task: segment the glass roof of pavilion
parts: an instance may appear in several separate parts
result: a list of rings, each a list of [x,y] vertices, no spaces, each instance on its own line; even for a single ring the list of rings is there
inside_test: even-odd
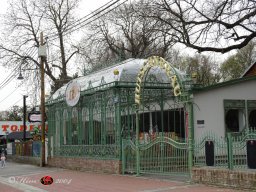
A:
[[[116,65],[111,66],[95,72],[91,73],[91,74],[74,79],[71,81],[75,81],[79,84],[81,88],[81,92],[89,89],[101,86],[112,83],[116,81],[121,82],[136,82],[136,79],[138,74],[146,59],[128,59]],[[159,67],[154,67],[149,70],[149,71],[147,75],[147,82],[163,83],[170,83],[170,81],[166,74],[164,70]],[[68,83],[67,83],[55,92],[50,98],[50,100],[55,100],[55,99],[64,97],[66,89]],[[184,79],[186,74],[182,72],[175,68],[176,72],[183,81]],[[115,69],[119,71],[119,75],[114,76],[114,74]]]

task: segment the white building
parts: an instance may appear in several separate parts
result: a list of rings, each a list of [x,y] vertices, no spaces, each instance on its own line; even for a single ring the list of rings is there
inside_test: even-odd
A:
[[[256,128],[256,63],[249,67],[241,78],[225,82],[220,83],[210,86],[202,88],[195,89],[193,93],[194,111],[194,131],[195,139],[199,138],[207,132],[213,132],[217,135],[221,137],[225,137],[227,132],[239,132],[243,131],[247,127],[252,128]]]

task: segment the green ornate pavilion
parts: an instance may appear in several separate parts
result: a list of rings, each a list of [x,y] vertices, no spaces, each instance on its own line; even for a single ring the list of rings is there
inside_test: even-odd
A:
[[[228,169],[256,169],[256,152],[255,111],[255,76],[241,78],[202,88],[195,87],[190,78],[160,57],[153,56],[147,59],[130,59],[116,65],[73,80],[55,92],[47,102],[48,116],[48,165],[77,169],[115,173],[158,174],[178,174],[192,176],[193,168],[211,166]],[[236,130],[230,123],[231,119],[237,122]]]
[[[157,167],[157,164],[146,165],[145,154],[150,161],[157,161],[157,157],[162,159],[162,168],[167,167],[167,169],[160,172],[180,171],[185,172],[188,170],[188,164],[189,150],[188,146],[189,135],[189,126],[188,107],[187,103],[188,99],[188,94],[184,94],[189,86],[190,81],[187,81],[186,75],[159,57],[152,57],[148,59],[129,59],[118,64],[73,80],[56,91],[47,102],[48,116],[48,139],[49,163],[58,166],[58,162],[62,161],[64,157],[67,162],[76,162],[76,166],[71,163],[71,166],[88,170],[97,169],[93,165],[97,164],[98,169],[104,169],[108,172],[143,172],[143,167]],[[78,98],[76,102],[70,105],[66,101],[69,96],[67,93],[70,84],[74,84],[78,87],[76,93]],[[159,152],[164,157],[171,153],[176,155],[174,160],[168,160],[160,157]],[[137,148],[140,145],[151,145],[143,152]],[[165,146],[156,139],[165,138]],[[174,165],[169,161],[175,161]],[[145,163],[138,163],[142,161]]]

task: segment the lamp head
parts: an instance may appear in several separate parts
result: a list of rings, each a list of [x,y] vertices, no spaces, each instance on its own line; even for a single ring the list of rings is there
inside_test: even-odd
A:
[[[17,79],[19,80],[23,80],[24,79],[21,73],[21,71]]]

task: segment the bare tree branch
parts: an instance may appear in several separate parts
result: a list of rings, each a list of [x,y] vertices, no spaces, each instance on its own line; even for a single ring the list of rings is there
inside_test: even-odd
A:
[[[211,51],[225,53],[234,49],[240,49],[248,44],[253,39],[256,37],[256,25],[255,21],[256,17],[256,6],[255,1],[245,0],[246,1],[232,0],[221,0],[215,1],[205,0],[201,1],[193,0],[161,0],[161,2],[155,0],[155,1],[151,3],[155,8],[148,16],[149,19],[155,19],[161,22],[164,27],[163,32],[168,26],[169,28],[168,35],[172,34],[173,40],[180,43],[197,50],[200,52],[207,51]]]
[[[44,1],[34,0],[14,0],[10,5],[10,10],[7,14],[5,27],[7,29],[1,37],[3,42],[0,48],[1,57],[0,58],[3,65],[7,66],[11,61],[18,60],[21,62],[11,64],[15,69],[17,65],[22,65],[23,70],[37,66],[39,67],[37,52],[35,51],[35,46],[39,47],[39,32],[43,31],[45,35],[55,33],[59,36],[56,41],[47,41],[48,45],[51,46],[49,51],[48,60],[45,64],[45,73],[50,78],[53,83],[53,92],[55,91],[74,76],[67,73],[67,67],[74,57],[78,52],[78,50],[70,40],[68,36],[64,36],[63,32],[72,25],[74,21],[73,12],[78,5],[76,0],[62,0],[54,1],[48,0]],[[54,68],[58,68],[57,72],[52,70]],[[57,42],[57,46],[52,46]],[[26,62],[23,62],[25,58]]]

